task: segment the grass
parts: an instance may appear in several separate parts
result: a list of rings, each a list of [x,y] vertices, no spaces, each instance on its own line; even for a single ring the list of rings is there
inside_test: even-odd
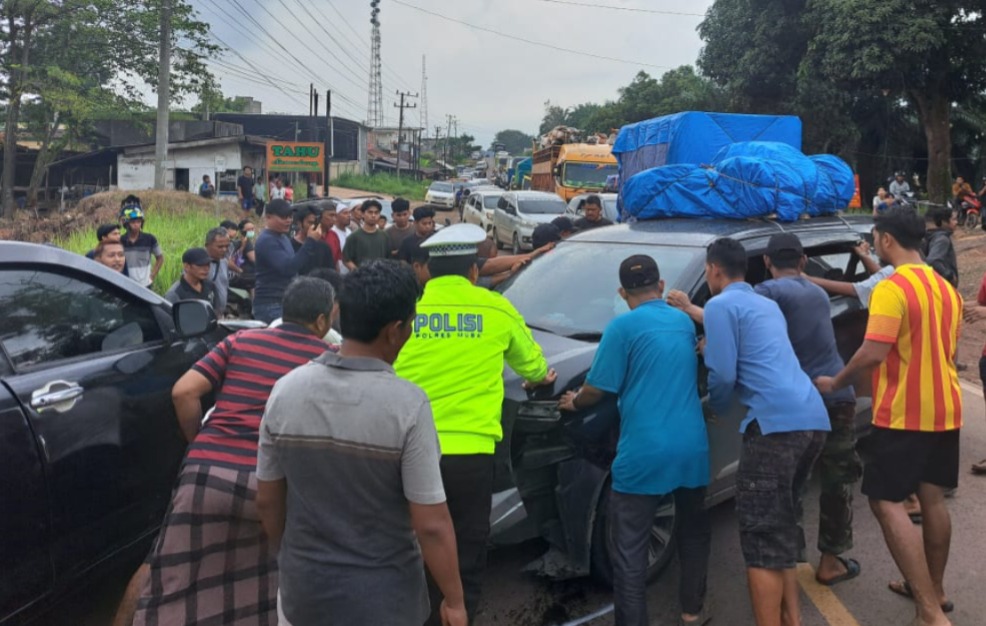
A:
[[[140,192],[146,218],[145,231],[156,236],[165,256],[165,262],[151,289],[162,295],[178,279],[182,271],[181,256],[187,248],[204,246],[205,234],[226,218],[236,222],[241,218],[239,209],[232,202],[216,202],[200,199],[183,192]],[[66,230],[52,238],[52,243],[72,252],[84,254],[95,246],[94,224],[113,222],[123,194],[116,192],[91,197],[93,208],[80,205],[79,210],[91,208],[98,217],[94,220],[80,219],[75,222],[82,227]],[[111,217],[101,217],[108,211]]]
[[[332,185],[394,196],[399,196],[411,200],[423,200],[431,181],[416,181],[410,177],[403,177],[399,179],[395,175],[387,174],[361,175],[344,174],[331,181]]]

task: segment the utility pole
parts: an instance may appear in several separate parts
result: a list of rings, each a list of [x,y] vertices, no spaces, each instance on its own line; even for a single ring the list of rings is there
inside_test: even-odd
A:
[[[453,157],[454,146],[450,145],[450,140],[452,136],[452,120],[453,116],[451,114],[447,114],[447,119],[446,146],[446,157],[445,159],[447,165],[449,162]]]
[[[334,128],[331,113],[331,90],[327,90],[326,95],[326,113],[328,125],[328,132],[325,150],[324,197],[329,198],[329,191],[331,171],[331,160],[334,155]]]
[[[415,104],[405,104],[405,98],[417,98],[419,94],[412,94],[408,92],[396,91],[400,99],[400,104],[394,103],[394,107],[400,109],[399,118],[399,128],[397,146],[397,177],[400,178],[401,172],[401,150],[403,129],[404,113],[405,108],[413,109],[418,106]]]
[[[309,114],[310,118],[313,114],[314,100],[314,87],[313,83],[310,83],[309,98]]]
[[[428,128],[428,109],[427,84],[426,61],[426,56],[422,54],[422,71],[421,96],[421,107],[419,125],[424,133],[426,133]]]
[[[167,180],[166,174],[167,170],[166,165],[168,156],[169,128],[170,83],[172,0],[161,0],[160,29],[159,74],[157,89],[158,100],[155,151],[155,189],[161,190],[165,189]]]
[[[455,143],[459,141],[458,125],[458,121],[457,117],[453,116],[454,135],[455,139],[452,145],[453,147],[453,154],[452,158],[454,161],[454,151]]]

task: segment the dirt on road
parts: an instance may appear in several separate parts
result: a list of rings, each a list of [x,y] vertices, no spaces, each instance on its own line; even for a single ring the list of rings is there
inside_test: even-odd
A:
[[[986,270],[986,232],[977,229],[971,232],[957,231],[953,238],[957,254],[960,274],[959,285],[961,295],[966,302],[975,301]],[[959,345],[958,362],[966,366],[960,375],[967,380],[978,384],[980,380],[978,364],[986,339],[986,323],[963,324]]]

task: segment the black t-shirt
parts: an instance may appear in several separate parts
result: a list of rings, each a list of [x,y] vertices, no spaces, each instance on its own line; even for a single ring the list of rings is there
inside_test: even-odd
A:
[[[411,263],[411,254],[417,244],[424,241],[428,237],[420,237],[416,232],[403,239],[398,249],[397,258],[409,264]]]
[[[595,228],[612,225],[612,221],[606,218],[602,217],[597,221],[593,222],[583,217],[575,221],[574,225],[579,231],[588,230]]]
[[[242,175],[237,179],[237,186],[241,191],[242,194],[245,199],[249,198],[253,198],[253,190],[255,182],[253,178]]]

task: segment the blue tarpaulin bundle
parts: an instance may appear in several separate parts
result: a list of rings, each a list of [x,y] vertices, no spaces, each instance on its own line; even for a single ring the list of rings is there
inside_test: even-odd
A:
[[[622,127],[613,148],[613,153],[619,161],[621,181],[625,181],[639,172],[666,165],[685,164],[703,165],[710,164],[721,149],[734,143],[755,141],[784,143],[799,151],[802,145],[802,127],[800,119],[794,116],[753,115],[697,112],[683,112],[636,123]]]
[[[847,206],[853,194],[854,184],[852,171],[846,163],[834,156],[826,155],[807,157],[793,146],[774,142],[742,142],[722,148],[711,160],[711,164],[680,164],[653,168],[637,174],[624,181],[621,197],[623,208],[626,213],[639,219],[650,219],[664,217],[707,217],[739,219],[774,215],[780,221],[795,221],[805,214],[814,216],[832,213]]]

